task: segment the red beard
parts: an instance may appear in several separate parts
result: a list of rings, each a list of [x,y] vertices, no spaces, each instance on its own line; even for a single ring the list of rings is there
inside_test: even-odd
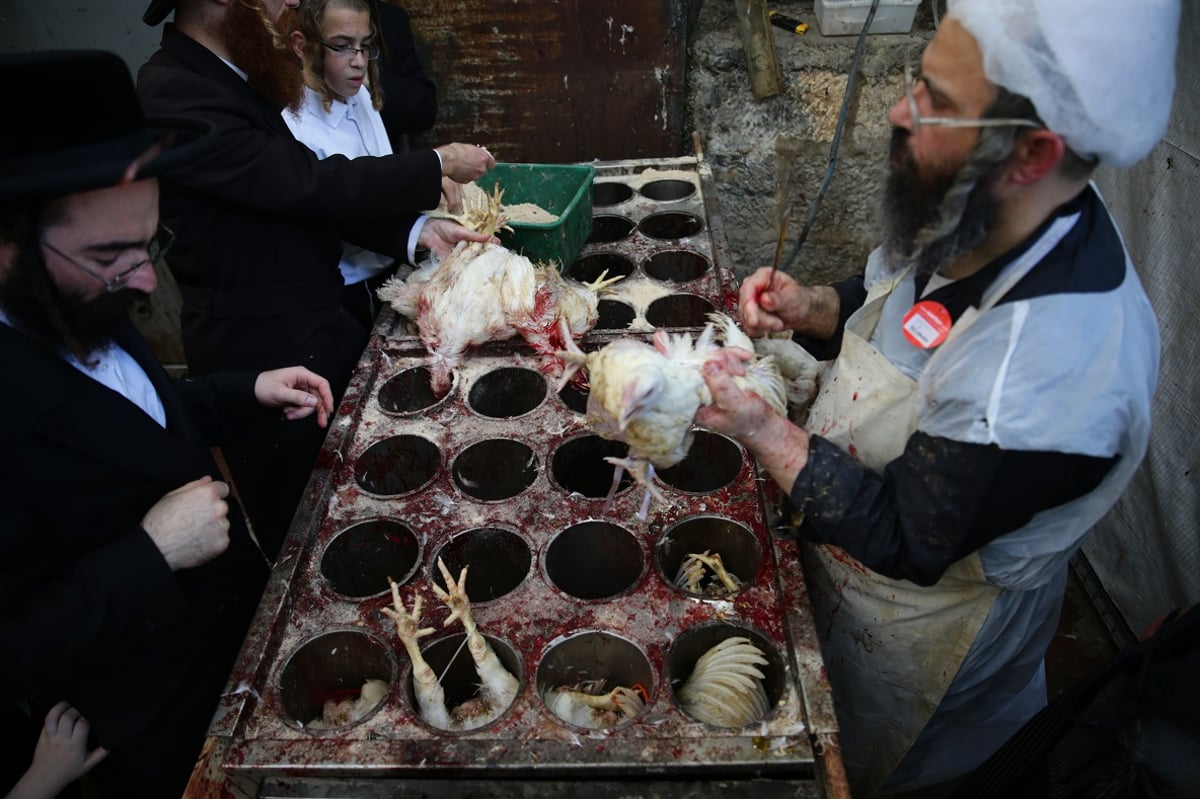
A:
[[[301,63],[290,48],[287,37],[295,26],[295,13],[286,7],[277,22],[271,20],[260,0],[234,0],[228,7],[217,31],[234,64],[246,72],[250,83],[260,95],[276,105],[294,110],[298,109],[303,99],[303,76]]]

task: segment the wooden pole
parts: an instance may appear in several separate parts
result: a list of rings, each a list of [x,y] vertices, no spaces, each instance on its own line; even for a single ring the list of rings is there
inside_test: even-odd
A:
[[[736,0],[737,20],[750,75],[752,89],[755,99],[760,100],[782,93],[784,89],[782,72],[775,46],[773,32],[769,22],[765,0]]]

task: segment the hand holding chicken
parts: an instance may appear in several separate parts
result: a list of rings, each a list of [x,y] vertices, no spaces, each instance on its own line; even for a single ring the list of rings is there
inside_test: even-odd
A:
[[[501,205],[502,191],[487,195],[484,206],[469,206],[458,221],[478,234],[475,241],[458,243],[444,259],[432,261],[403,280],[392,278],[379,289],[378,296],[401,314],[416,321],[419,337],[430,354],[431,383],[436,394],[443,395],[450,389],[453,371],[470,347],[521,336],[541,358],[541,369],[555,377],[563,370],[557,353],[568,345],[566,339],[578,339],[597,323],[599,294],[620,278],[606,280],[603,274],[595,282],[582,284],[562,278],[554,264],[538,264],[499,245],[491,237],[506,224]],[[430,219],[428,225],[458,225],[443,219]]]
[[[637,517],[646,519],[651,498],[666,501],[653,484],[654,470],[671,467],[685,458],[693,440],[693,421],[699,409],[713,401],[703,375],[704,363],[714,359],[748,364],[732,379],[745,391],[754,393],[780,414],[786,413],[786,396],[783,382],[772,357],[755,357],[753,344],[728,315],[714,313],[696,341],[687,334],[670,334],[660,329],[654,334],[652,346],[636,339],[619,339],[594,353],[584,354],[572,342],[561,356],[569,363],[561,384],[578,368],[586,369],[590,385],[586,419],[589,427],[601,437],[629,444],[629,457],[606,459],[618,469],[608,498],[610,506],[622,470],[626,470],[647,490]]]

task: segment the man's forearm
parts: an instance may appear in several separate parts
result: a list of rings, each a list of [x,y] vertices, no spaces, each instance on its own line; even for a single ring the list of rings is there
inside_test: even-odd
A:
[[[796,332],[806,336],[822,339],[830,338],[837,334],[840,323],[841,300],[836,290],[830,286],[808,286],[807,290],[808,294],[808,308],[801,322],[797,325]]]
[[[771,415],[764,424],[751,434],[740,436],[739,440],[755,458],[758,463],[784,491],[790,493],[797,476],[808,462],[809,434],[803,429],[793,424],[783,416]]]

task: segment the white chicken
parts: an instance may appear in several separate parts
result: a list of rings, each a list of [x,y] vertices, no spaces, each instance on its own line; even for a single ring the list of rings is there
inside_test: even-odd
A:
[[[715,354],[721,345],[738,347],[754,353],[753,343],[727,314],[712,313],[709,322],[694,341],[688,333],[672,335],[659,328],[653,336],[653,346],[635,338],[619,339],[592,353],[584,354],[572,341],[561,355],[567,364],[559,388],[581,367],[587,372],[590,388],[585,419],[590,429],[601,437],[626,443],[629,447],[628,458],[605,458],[617,468],[607,501],[610,506],[623,469],[647,490],[637,516],[645,521],[651,498],[666,501],[653,483],[654,471],[678,464],[687,454],[693,441],[693,419],[698,408],[712,401],[702,373],[703,364]],[[755,357],[735,381],[744,390],[760,394],[778,413],[787,413],[785,386],[771,356]]]
[[[559,718],[574,725],[594,729],[605,729],[613,727],[626,718],[635,718],[643,710],[647,696],[644,688],[636,684],[631,687],[619,686],[607,692],[602,692],[605,680],[593,680],[570,686],[559,686],[543,689],[542,697],[548,709]]]
[[[677,692],[677,697],[684,710],[696,719],[711,725],[726,727],[742,727],[764,718],[769,710],[769,703],[763,683],[765,674],[757,667],[768,664],[765,654],[746,637],[736,636],[724,640],[708,650],[698,659],[691,674]]]
[[[379,703],[388,692],[388,682],[377,679],[369,679],[364,682],[358,696],[339,700],[330,699],[324,702],[321,716],[305,725],[310,729],[324,729],[348,725],[365,717],[367,713]]]
[[[475,696],[452,709],[446,707],[444,692],[439,679],[420,652],[419,639],[433,633],[435,628],[420,628],[421,596],[416,597],[410,614],[399,596],[398,585],[389,578],[394,608],[383,608],[383,612],[395,621],[398,636],[408,652],[412,663],[413,685],[421,716],[428,724],[439,729],[454,731],[474,729],[486,725],[500,716],[514,700],[519,688],[518,680],[506,670],[486,639],[478,630],[472,617],[469,599],[465,591],[467,568],[463,568],[456,583],[440,558],[437,563],[449,591],[444,591],[435,583],[433,589],[452,612],[442,626],[447,627],[456,619],[461,621],[466,633],[466,645],[475,663],[475,671],[480,680],[479,691]]]
[[[760,356],[772,355],[783,378],[792,420],[802,424],[813,401],[816,397],[826,364],[819,361],[798,343],[791,339],[791,333],[784,333],[782,337],[771,336],[753,340],[754,350]]]
[[[579,283],[562,278],[554,264],[536,264],[496,243],[462,242],[444,260],[427,263],[404,280],[392,277],[379,289],[378,296],[405,317],[415,320],[419,336],[430,355],[431,384],[436,394],[443,395],[450,389],[453,371],[470,347],[521,336],[541,358],[540,368],[555,378],[563,371],[557,352],[567,346],[564,336],[577,339],[596,326],[600,293],[621,278],[606,279],[605,273],[592,283]],[[505,224],[500,202],[503,193],[498,190],[487,198],[487,207],[470,207],[460,221],[469,228],[492,235]]]

